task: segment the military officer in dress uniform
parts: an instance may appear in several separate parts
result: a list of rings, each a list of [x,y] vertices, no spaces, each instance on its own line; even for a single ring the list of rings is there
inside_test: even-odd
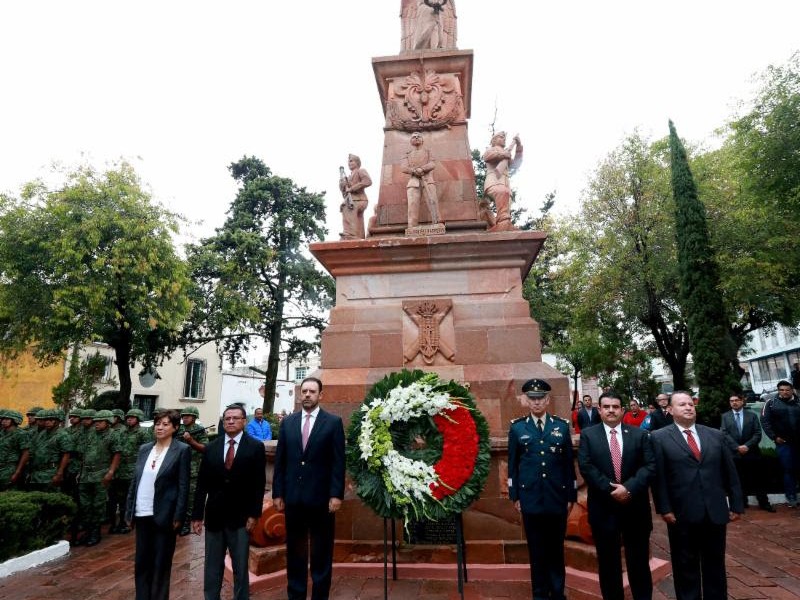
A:
[[[564,545],[567,516],[577,498],[576,476],[573,460],[573,449],[568,422],[547,413],[550,385],[541,379],[531,379],[522,386],[521,403],[530,410],[530,414],[512,421],[508,441],[509,496],[521,513],[529,551],[533,600],[564,600],[565,578]]]

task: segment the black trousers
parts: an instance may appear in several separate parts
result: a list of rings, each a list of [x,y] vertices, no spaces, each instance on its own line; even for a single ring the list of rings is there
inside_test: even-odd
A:
[[[649,564],[649,547],[650,531],[643,523],[625,523],[619,528],[608,530],[600,530],[593,528],[592,532],[594,537],[599,569],[599,580],[603,600],[623,600],[624,596],[621,554],[624,543],[626,566],[633,600],[652,600],[652,580]]]
[[[285,512],[287,540],[287,562],[288,596],[289,600],[306,600],[309,556],[310,560],[312,584],[312,600],[328,600],[331,584],[335,526],[334,514],[329,512],[327,506],[319,507],[311,507],[299,505],[287,506]]]
[[[759,506],[764,506],[770,503],[768,499],[763,481],[763,464],[760,456],[755,456],[751,458],[736,458],[734,461],[743,491],[746,497],[752,494],[756,496]]]
[[[137,517],[134,522],[136,539],[135,550],[135,600],[167,600],[169,596],[170,582],[172,564],[176,543],[176,532],[172,527],[164,528],[157,526],[154,521],[153,517]]]
[[[723,600],[727,598],[727,586],[725,566],[726,525],[718,525],[708,522],[697,524],[678,523],[668,526],[668,533],[675,590],[677,600]]]
[[[566,513],[562,515],[557,514],[535,515],[522,512],[522,518],[527,540],[531,570],[532,594],[534,600],[564,600],[565,580],[564,541],[566,530]]]

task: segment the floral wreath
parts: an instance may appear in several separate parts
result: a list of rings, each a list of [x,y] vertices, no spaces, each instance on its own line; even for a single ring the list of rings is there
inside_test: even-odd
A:
[[[370,390],[360,408],[353,413],[348,432],[347,463],[349,473],[356,484],[358,496],[380,516],[406,520],[439,520],[462,512],[479,496],[489,472],[490,454],[489,428],[467,388],[453,381],[445,384],[436,374],[405,370],[387,375]]]

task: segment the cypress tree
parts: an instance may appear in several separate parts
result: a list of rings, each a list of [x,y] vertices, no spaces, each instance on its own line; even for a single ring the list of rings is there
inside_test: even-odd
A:
[[[690,348],[694,364],[695,379],[700,391],[699,418],[705,422],[715,422],[722,411],[727,410],[730,392],[742,388],[731,370],[736,358],[736,348],[729,334],[729,328],[723,306],[718,269],[708,232],[705,207],[698,197],[685,149],[676,132],[674,125],[670,120],[671,179],[675,204],[675,217],[678,254],[680,298],[683,311],[687,321]]]

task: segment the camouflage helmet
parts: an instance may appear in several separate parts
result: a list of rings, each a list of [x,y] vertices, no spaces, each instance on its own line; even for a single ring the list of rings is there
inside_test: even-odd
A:
[[[114,422],[114,416],[111,410],[101,410],[97,411],[93,418],[94,422],[106,420],[109,424]]]
[[[35,407],[31,407],[28,411],[25,412],[26,416],[32,415],[36,415],[39,411],[45,410],[40,406],[33,406]]]
[[[185,406],[181,411],[181,416],[189,415],[194,417],[199,418],[199,412],[196,406]]]
[[[45,419],[52,418],[52,411],[48,409],[40,408],[35,414],[35,418],[38,419],[44,420]],[[31,414],[30,412],[26,414]]]
[[[124,419],[125,417],[125,413],[122,409],[116,408],[111,411],[114,417],[119,417],[117,418]]]
[[[144,413],[140,409],[132,408],[134,409],[130,409],[126,414],[126,417],[135,417],[140,421],[144,420]]]
[[[3,408],[0,408],[0,419],[7,418],[11,418],[9,414],[11,410]]]
[[[63,411],[59,409],[52,409],[48,411],[50,416],[48,417],[62,422],[65,420],[65,416]]]
[[[23,422],[24,418],[22,414],[18,411],[14,410],[6,410],[4,416],[11,419],[16,422],[17,425],[19,425]]]
[[[81,418],[84,419],[93,419],[97,412],[93,409],[83,409],[81,413]]]
[[[82,409],[75,407],[74,407],[68,412],[67,416],[70,417],[76,416],[75,417],[81,418],[83,413]]]

